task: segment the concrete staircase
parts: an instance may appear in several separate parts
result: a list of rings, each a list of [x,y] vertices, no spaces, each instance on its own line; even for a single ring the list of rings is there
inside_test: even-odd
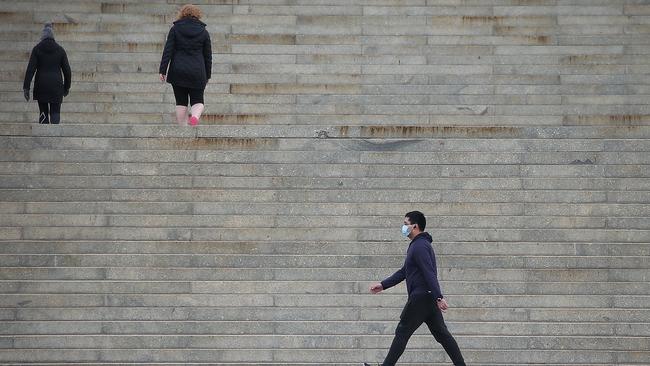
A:
[[[364,361],[381,361],[387,352],[406,295],[403,284],[380,295],[368,295],[367,287],[400,267],[407,244],[398,234],[404,212],[417,208],[427,214],[440,268],[441,285],[452,307],[445,317],[469,365],[650,365],[650,77],[650,2],[638,0],[201,0],[213,41],[214,73],[206,94],[207,114],[198,128],[178,128],[171,121],[174,100],[170,87],[157,81],[157,69],[164,40],[179,0],[0,1],[0,364],[293,365],[357,365]],[[67,49],[74,77],[59,126],[36,125],[37,106],[22,99],[22,80],[29,55],[46,20],[54,20],[57,40]],[[410,343],[400,365],[450,365],[447,356],[422,326]]]

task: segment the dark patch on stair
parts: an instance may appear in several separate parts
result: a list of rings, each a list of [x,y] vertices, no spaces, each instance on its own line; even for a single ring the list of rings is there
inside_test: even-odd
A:
[[[199,137],[192,139],[178,139],[172,142],[180,147],[192,149],[204,149],[208,150],[215,149],[232,149],[253,150],[262,147],[275,147],[277,140],[266,138],[243,138],[221,137]]]
[[[544,35],[540,35],[538,36],[526,36],[526,40],[530,42],[531,43],[536,44],[547,45],[551,43],[551,38],[548,36]]]
[[[483,126],[479,127],[453,126],[368,126],[363,126],[361,129],[361,137],[416,137],[439,136],[451,136],[480,137],[501,136],[505,135],[510,136],[517,136],[521,130],[515,127],[495,126],[487,127]]]
[[[102,3],[101,6],[101,13],[122,13],[126,12],[127,4],[121,3],[123,4]]]
[[[255,124],[264,122],[268,119],[268,115],[264,114],[206,114],[201,117],[201,123],[206,124]]]
[[[569,164],[574,165],[591,165],[595,164],[591,159],[587,159],[583,160],[576,159]]]
[[[361,151],[400,151],[403,147],[411,145],[417,144],[423,141],[419,139],[410,139],[408,140],[387,140],[381,141],[359,140],[355,140],[355,146],[348,146],[348,150]]]
[[[84,72],[80,73],[80,80],[85,81],[93,81],[93,80],[95,77],[95,72]]]
[[[316,131],[316,137],[320,139],[325,139],[330,138],[329,133],[325,130],[318,130],[320,131]]]
[[[510,26],[495,26],[494,29],[496,35],[506,35],[513,34],[516,27]]]
[[[76,24],[80,23],[79,21],[74,18],[73,18],[66,14],[63,15],[69,23]]]
[[[296,45],[296,35],[290,34],[276,34],[270,35],[248,34],[227,34],[227,40],[232,44],[271,44],[292,45]]]
[[[609,116],[609,120],[613,122],[622,122],[624,123],[639,122],[643,121],[645,119],[650,119],[650,115],[634,115],[626,114],[624,115],[611,115]]]
[[[104,43],[100,45],[100,50],[106,52],[159,52],[163,50],[164,46],[162,43],[144,43],[129,42],[125,43]]]
[[[468,107],[457,107],[457,110],[462,110],[471,112],[478,115],[486,115],[488,111],[488,107],[485,107],[481,112],[477,113],[472,108]]]
[[[563,124],[568,126],[575,125],[602,125],[616,127],[629,127],[647,125],[650,121],[650,115],[636,114],[621,114],[619,115],[569,115],[563,117]]]
[[[72,31],[77,29],[78,28],[78,24],[73,23],[59,22],[53,22],[53,27],[56,32],[60,32],[63,33]]]
[[[13,21],[20,22],[27,21],[32,22],[32,14],[28,12],[10,12],[0,11],[0,20],[5,21]]]
[[[564,64],[565,63],[571,64],[571,65],[584,63],[585,62],[592,60],[592,55],[574,55],[566,57],[565,57],[561,59],[560,63]]]
[[[484,24],[491,24],[493,23],[498,24],[502,22],[502,21],[507,18],[503,16],[463,16],[461,21],[465,24],[477,24],[475,23]]]

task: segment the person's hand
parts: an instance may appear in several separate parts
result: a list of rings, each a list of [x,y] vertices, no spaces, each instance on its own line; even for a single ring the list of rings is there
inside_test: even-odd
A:
[[[64,94],[62,95],[65,97],[67,97],[69,93],[69,89],[65,89],[67,90],[64,90]]]
[[[165,82],[166,78],[166,75],[162,74],[160,74],[160,78],[161,82]]]
[[[384,290],[382,285],[381,283],[378,283],[371,285],[370,290],[371,293],[376,294]]]
[[[437,305],[440,310],[444,313],[449,307],[445,299],[443,298],[438,298],[437,301]]]
[[[30,94],[29,96],[30,90],[31,89],[24,89],[24,97],[26,101],[29,101],[30,99]]]

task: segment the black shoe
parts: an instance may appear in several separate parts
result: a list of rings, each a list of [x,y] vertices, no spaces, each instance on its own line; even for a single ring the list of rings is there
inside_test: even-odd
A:
[[[39,117],[39,124],[49,124],[49,120],[47,115],[45,113],[41,113]]]
[[[372,366],[372,365],[368,363],[364,363],[364,366]],[[379,362],[377,365],[378,366],[380,366]]]
[[[50,115],[50,124],[59,124],[60,118],[60,114],[54,113]]]

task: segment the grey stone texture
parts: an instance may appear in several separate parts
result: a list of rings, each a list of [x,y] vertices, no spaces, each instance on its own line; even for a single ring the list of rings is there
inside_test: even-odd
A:
[[[425,212],[434,242],[441,286],[452,308],[444,316],[469,365],[650,365],[650,2],[639,0],[198,0],[213,40],[213,76],[206,89],[206,112],[197,128],[179,128],[173,123],[174,100],[170,85],[159,82],[157,70],[165,38],[181,0],[10,0],[0,0],[0,363],[40,365],[352,365],[383,360],[407,295],[403,284],[380,295],[368,294],[369,285],[390,275],[401,265],[407,244],[398,234],[404,212],[416,209]],[[37,125],[37,105],[22,100],[22,81],[29,56],[45,21],[53,22],[57,41],[66,48],[74,76],[59,126]],[[400,365],[450,365],[449,359],[422,326],[413,337]]]

